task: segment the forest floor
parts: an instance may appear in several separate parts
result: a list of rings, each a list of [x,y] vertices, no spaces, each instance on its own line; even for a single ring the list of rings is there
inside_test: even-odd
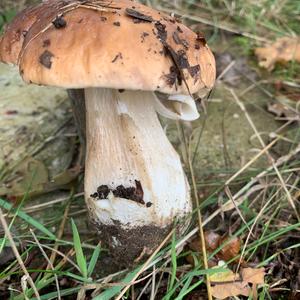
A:
[[[149,0],[144,2],[164,12],[177,15],[195,31],[203,32],[215,55],[217,66],[217,81],[212,93],[198,106],[202,116],[196,122],[179,124],[165,119],[161,120],[169,138],[180,155],[192,188],[197,188],[206,244],[207,260],[203,259],[202,247],[199,239],[198,208],[193,213],[194,221],[184,236],[173,236],[161,246],[157,254],[144,264],[131,269],[120,270],[109,255],[108,250],[99,245],[96,233],[89,223],[83,197],[83,170],[79,140],[73,122],[71,109],[66,93],[60,90],[23,84],[15,68],[0,63],[0,220],[8,224],[8,228],[0,227],[0,299],[125,299],[136,300],[143,299],[186,300],[207,299],[212,295],[218,299],[299,299],[300,293],[300,75],[300,2],[291,0],[282,1],[226,0],[186,1]],[[0,6],[0,30],[16,13],[27,5],[28,1],[2,0]],[[24,274],[24,270],[33,277],[33,286]],[[16,259],[12,248],[15,244],[20,256]],[[192,170],[188,167],[191,160]]]

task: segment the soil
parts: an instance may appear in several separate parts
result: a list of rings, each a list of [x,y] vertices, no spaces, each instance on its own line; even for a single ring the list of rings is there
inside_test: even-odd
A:
[[[146,37],[150,35],[148,34],[150,33],[144,32],[141,34],[142,44],[144,42]]]
[[[118,262],[120,267],[125,267],[127,268],[143,261],[159,246],[161,242],[171,230],[171,226],[163,227],[164,228],[152,225],[138,227],[134,227],[130,229],[126,229],[122,228],[121,223],[115,220],[113,225],[105,225],[94,222],[99,234],[101,240],[106,242],[105,246],[109,248],[111,254],[114,258],[114,260]]]
[[[98,198],[101,199],[107,199],[108,195],[110,191],[110,190],[107,185],[102,185],[98,187],[97,192],[97,194],[96,192]]]
[[[180,44],[186,49],[184,50],[180,50],[177,52],[168,44],[167,40],[168,34],[166,30],[166,26],[159,21],[155,23],[155,27],[157,31],[156,35],[159,40],[162,44],[164,48],[164,53],[170,57],[173,62],[174,66],[170,68],[170,73],[165,76],[168,85],[172,86],[177,83],[182,86],[182,82],[184,82],[189,92],[189,88],[185,79],[183,72],[184,69],[187,69],[192,77],[196,80],[199,74],[200,70],[200,65],[196,65],[191,67],[187,57],[186,50],[190,49],[188,42],[180,38],[179,34],[176,32],[173,33],[173,39],[176,44]],[[203,43],[202,37],[201,35],[201,41],[198,36],[195,42]],[[177,30],[178,32],[182,32],[181,28],[178,25]]]
[[[49,69],[51,69],[52,63],[52,57],[54,57],[54,56],[50,51],[46,50],[47,51],[44,51],[42,55],[39,58],[39,62],[45,67]]]
[[[155,27],[157,30],[157,37],[162,43],[166,43],[168,33],[167,33],[166,29],[166,25],[165,25],[158,21],[158,22],[155,23]]]
[[[62,29],[66,27],[67,26],[67,22],[64,20],[62,16],[57,16],[55,20],[52,22],[56,29]]]
[[[155,20],[150,16],[146,15],[136,10],[131,8],[127,8],[125,11],[127,15],[133,18],[134,19],[134,23],[148,22],[152,22]]]
[[[183,30],[179,27],[181,26],[177,26],[177,31],[181,33],[183,33]]]
[[[180,38],[178,32],[175,31],[173,34],[173,39],[176,44],[181,45],[187,50],[189,49],[189,43],[185,40]]]
[[[177,68],[173,66],[171,66],[170,69],[170,73],[166,75],[165,76],[168,86],[172,87],[175,83],[176,84],[177,79],[180,78],[180,74],[178,72]]]
[[[109,188],[107,185],[102,185],[97,188],[97,192],[91,195],[90,196],[95,199],[102,200],[107,198],[110,192],[112,192],[115,197],[124,198],[124,199],[131,200],[140,204],[145,205],[147,206],[145,207],[151,207],[153,203],[148,203],[146,204],[143,199],[144,198],[144,194],[142,186],[140,181],[136,180],[135,181],[135,187],[125,187],[122,185],[120,185],[114,189]]]
[[[199,76],[200,69],[200,65],[196,65],[188,68],[190,74],[194,79],[198,74]]]
[[[207,45],[206,44],[206,40],[203,33],[199,32],[197,32],[197,36],[196,41],[202,45],[203,46]]]
[[[118,53],[112,61],[112,63],[114,63],[119,59],[123,59],[122,53]]]

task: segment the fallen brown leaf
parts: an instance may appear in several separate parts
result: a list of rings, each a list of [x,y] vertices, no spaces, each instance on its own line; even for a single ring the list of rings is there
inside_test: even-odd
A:
[[[300,62],[300,37],[283,37],[276,40],[272,45],[265,47],[255,49],[255,55],[257,56],[260,66],[265,68],[271,72],[274,68],[276,63],[286,63],[294,60]]]
[[[265,269],[263,268],[256,269],[250,268],[245,268],[241,270],[241,272],[243,281],[246,282],[254,284],[262,284],[264,283]]]
[[[220,235],[212,231],[208,231],[206,232],[205,233],[205,239],[207,250],[213,251],[213,250],[217,249],[220,243],[221,237]]]
[[[219,260],[229,261],[235,257],[240,253],[241,245],[240,239],[236,237],[232,238],[227,236],[223,238],[218,234],[212,231],[207,231],[206,233],[205,231],[205,236],[206,248],[208,252],[212,252],[216,250],[219,246],[225,243],[225,247],[224,245],[221,250],[217,253],[215,257]],[[190,242],[189,247],[192,251],[199,252],[201,249],[201,244],[199,238],[196,238]],[[189,256],[188,261],[193,264],[193,258]],[[214,266],[213,261],[209,261],[212,263],[210,266]]]
[[[220,253],[217,254],[218,258],[222,259],[220,260],[228,261],[232,259],[238,255],[240,253],[241,245],[240,239],[236,237],[232,238],[231,238],[229,242],[221,249]],[[226,238],[219,241],[221,246],[221,244],[229,238],[227,236]]]
[[[232,283],[219,284],[212,287],[212,295],[215,297],[219,299],[225,299],[229,297],[232,297],[241,295],[245,296],[249,296],[251,292],[251,289],[247,283],[245,287],[242,282],[234,282]]]
[[[218,247],[221,237],[219,234],[215,233],[212,231],[208,231],[204,233],[205,237],[206,248],[208,252],[213,252]],[[199,237],[197,237],[190,242],[188,246],[191,250],[198,253],[202,251],[201,244]],[[186,259],[189,263],[193,265],[194,263],[194,259],[192,255],[187,255]],[[217,263],[214,259],[210,259],[208,262],[209,267],[214,267]]]

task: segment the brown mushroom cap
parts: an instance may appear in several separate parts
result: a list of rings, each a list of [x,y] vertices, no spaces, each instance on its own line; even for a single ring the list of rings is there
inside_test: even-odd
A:
[[[35,22],[43,9],[45,5],[38,5],[40,6],[26,8],[16,16],[12,22],[6,26],[5,30],[5,34],[0,38],[0,61],[13,64],[18,64],[18,57],[22,48],[24,40],[30,28]]]
[[[215,63],[214,58],[204,39],[173,18],[130,0],[108,1],[52,1],[45,2],[37,7],[25,12],[30,18],[25,27],[27,32],[18,61],[21,75],[26,82],[72,88],[105,87],[109,88],[156,91],[171,94],[188,94],[212,88],[215,78]],[[6,57],[3,53],[0,58],[5,61],[13,63],[21,43],[14,44],[7,39],[20,23],[15,21],[7,30],[0,44],[0,52],[6,49]],[[19,15],[20,21],[23,15]]]

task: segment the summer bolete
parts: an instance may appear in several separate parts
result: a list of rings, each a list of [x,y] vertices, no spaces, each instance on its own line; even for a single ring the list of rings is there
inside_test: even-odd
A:
[[[129,0],[87,1],[76,1],[72,0],[56,1],[51,0],[21,12],[6,30],[0,44],[0,57],[2,61],[17,64],[24,80],[29,83],[62,87],[69,89],[84,89],[86,102],[86,128],[87,148],[85,172],[85,197],[91,218],[102,238],[119,257],[124,262],[132,262],[143,254],[148,254],[157,247],[172,227],[175,219],[182,219],[191,212],[190,190],[178,155],[169,142],[158,120],[157,112],[172,119],[194,120],[199,117],[192,95],[202,96],[212,89],[215,78],[215,60],[203,37],[192,31],[175,18]],[[158,92],[165,97],[157,97],[155,92]]]

